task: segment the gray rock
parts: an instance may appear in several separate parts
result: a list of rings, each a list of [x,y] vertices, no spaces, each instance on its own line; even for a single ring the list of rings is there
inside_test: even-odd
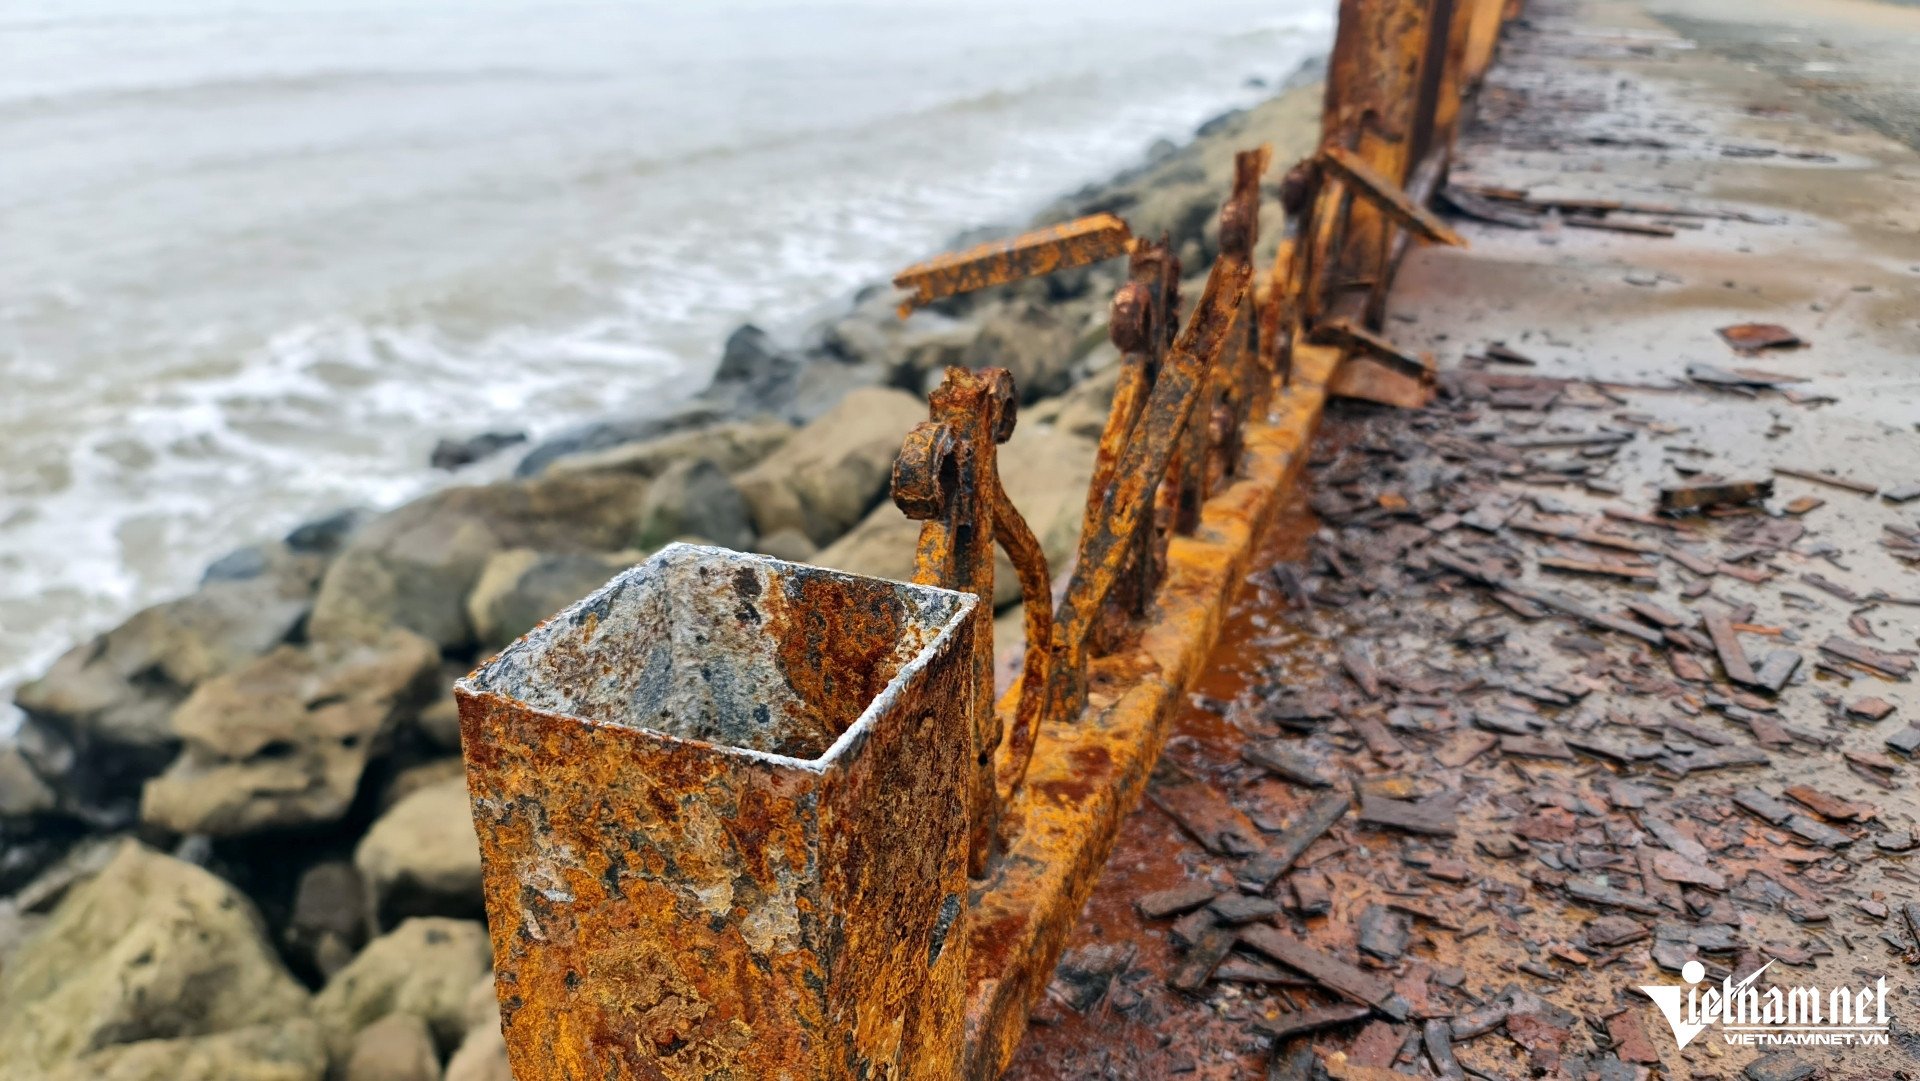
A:
[[[442,693],[417,715],[414,728],[437,748],[458,752],[461,748],[457,704],[450,693]]]
[[[714,377],[715,383],[750,384],[764,384],[777,377],[782,368],[793,365],[794,359],[779,348],[770,335],[754,324],[748,323],[738,327],[727,337]]]
[[[453,755],[409,765],[395,772],[380,791],[378,801],[379,812],[383,814],[416,792],[455,780],[465,781],[465,763],[462,757]]]
[[[243,668],[206,682],[174,713],[174,725],[185,744],[177,760],[143,790],[142,817],[147,823],[176,832],[228,836],[336,821],[348,810],[370,757],[382,749],[398,718],[428,695],[438,670],[438,651],[431,642],[405,630],[392,630],[373,642],[321,642],[299,647],[283,646]]]
[[[757,464],[784,444],[793,434],[793,427],[782,421],[763,418],[758,420],[734,421],[632,443],[610,449],[556,459],[548,468],[548,474],[608,472],[629,474],[650,479],[663,473],[669,466],[684,460],[706,458],[730,474]]]
[[[343,1081],[439,1081],[441,1072],[433,1037],[424,1020],[416,1015],[402,1012],[390,1014],[363,1029],[356,1035],[345,1066]]]
[[[119,855],[125,838],[109,836],[87,837],[74,844],[26,883],[13,892],[12,902],[22,913],[49,913],[77,886],[95,877]]]
[[[351,535],[372,517],[370,512],[361,508],[345,508],[301,524],[287,534],[283,541],[290,549],[297,552],[330,555],[338,551]]]
[[[56,795],[53,789],[41,778],[18,743],[8,742],[0,745],[0,817],[26,818],[52,811],[56,805]]]
[[[503,1036],[497,1024],[483,1028],[475,1028],[469,1032],[449,1061],[444,1076],[444,1081],[513,1081]]]
[[[285,933],[288,951],[326,979],[347,965],[364,941],[366,902],[364,886],[356,868],[346,860],[332,860],[313,865],[300,875]]]
[[[966,351],[964,365],[975,368],[995,366],[1009,369],[1022,402],[1029,402],[1058,395],[1068,388],[1075,362],[1085,350],[1080,347],[1087,328],[1083,323],[1071,321],[1055,306],[1040,298],[1014,297],[981,313],[980,330]]]
[[[498,650],[563,608],[598,588],[620,571],[645,558],[640,551],[608,553],[572,552],[542,552],[518,547],[492,555],[466,599],[467,615],[482,650],[489,653]],[[457,747],[457,717],[453,746]]]
[[[350,1053],[356,1033],[374,1022],[393,1013],[407,1013],[425,1021],[439,1048],[450,1049],[462,1039],[466,1030],[464,1011],[469,990],[490,969],[491,953],[484,927],[479,922],[447,919],[410,919],[390,933],[374,940],[344,969],[333,976],[313,999],[313,1016],[319,1022],[334,1056],[343,1059]]]
[[[789,527],[759,538],[754,545],[754,551],[779,559],[801,563],[811,562],[820,549],[802,531]]]
[[[602,420],[577,426],[541,442],[524,456],[515,469],[516,475],[523,478],[539,476],[554,461],[563,457],[596,451],[706,425],[725,419],[734,414],[710,401],[686,402],[659,415]]]
[[[406,917],[419,915],[480,916],[483,909],[479,850],[464,776],[455,776],[411,793],[378,818],[356,847],[354,861],[367,887],[370,911],[377,926],[390,926]]]
[[[268,545],[260,544],[236,549],[210,563],[203,573],[202,582],[225,581],[243,581],[255,578],[266,572],[269,566]]]
[[[22,1070],[46,1069],[119,1044],[202,1036],[302,1016],[309,997],[286,970],[266,940],[260,918],[244,895],[212,874],[126,841],[103,871],[66,895],[39,936],[26,945],[0,976],[0,1061]]]
[[[649,487],[642,507],[639,546],[650,550],[682,537],[699,537],[711,543],[738,550],[750,547],[754,536],[750,512],[743,497],[721,467],[704,458],[677,462],[664,470]]]
[[[926,405],[915,396],[890,388],[866,388],[847,395],[832,411],[797,432],[778,455],[735,477],[735,483],[752,511],[756,532],[766,535],[788,527],[800,530],[814,542],[824,544],[844,533],[885,494],[901,441],[913,426],[926,418]]]
[[[435,469],[454,470],[490,457],[511,446],[526,442],[527,434],[521,431],[492,431],[461,439],[440,438],[430,452],[429,463]]]
[[[206,1036],[142,1040],[108,1048],[55,1068],[43,1076],[48,1081],[321,1081],[327,1074],[328,1058],[319,1027],[310,1019],[299,1018],[276,1023],[255,1025]]]
[[[214,581],[185,597],[144,609],[117,627],[68,652],[42,677],[20,686],[14,699],[24,711],[77,753],[72,770],[56,777],[40,762],[42,777],[82,800],[123,792],[170,760],[177,738],[169,718],[174,708],[197,684],[246,664],[290,637],[308,613],[319,557],[290,557],[281,570],[240,581]]]
[[[474,640],[465,601],[490,557],[502,549],[525,547],[554,552],[612,551],[632,544],[647,482],[632,476],[596,474],[555,476],[439,491],[396,510],[365,526],[333,562],[322,581],[308,630],[314,640],[377,638],[393,625],[408,628],[447,650],[468,646]]]

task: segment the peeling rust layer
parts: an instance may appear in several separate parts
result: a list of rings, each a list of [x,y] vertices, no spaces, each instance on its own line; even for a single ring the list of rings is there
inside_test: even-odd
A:
[[[901,305],[902,316],[917,307],[940,299],[1105,260],[1126,253],[1131,235],[1126,223],[1112,214],[1099,213],[1058,225],[1037,229],[1008,239],[989,242],[960,252],[944,254],[904,269],[893,279],[894,286],[914,291]]]
[[[1065,940],[1110,851],[1119,822],[1138,802],[1163,743],[1168,719],[1211,648],[1233,586],[1244,573],[1258,532],[1302,468],[1325,398],[1324,385],[1340,358],[1333,349],[1306,345],[1297,350],[1295,382],[1273,398],[1271,419],[1248,425],[1243,475],[1205,505],[1197,534],[1171,541],[1167,576],[1135,649],[1093,662],[1088,707],[1078,724],[1050,727],[1035,751],[1026,786],[1003,812],[1014,841],[973,893],[965,1077],[985,1081],[1002,1072],[1024,1033],[1027,1014],[1043,993]]]
[[[973,597],[676,544],[543,625],[457,686],[505,1038],[516,1081],[589,1078],[732,1079],[950,1076],[961,1034],[957,1019],[965,984],[965,822],[969,740],[961,725],[971,694]],[[786,714],[826,722],[832,741],[796,746],[785,732]]]

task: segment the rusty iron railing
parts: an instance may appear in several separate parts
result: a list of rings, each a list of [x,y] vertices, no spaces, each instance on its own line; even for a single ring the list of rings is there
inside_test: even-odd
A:
[[[1462,243],[1425,205],[1444,175],[1463,104],[1484,73],[1514,0],[1342,0],[1317,152],[1275,181],[1278,239],[1264,274],[1254,266],[1271,151],[1241,152],[1219,220],[1219,251],[1190,310],[1183,310],[1182,267],[1166,241],[1134,237],[1124,220],[1103,213],[920,263],[895,278],[913,306],[1126,255],[1129,266],[1110,307],[1109,334],[1122,358],[1113,400],[1097,449],[1077,548],[1055,601],[1055,571],[1000,481],[996,451],[1015,431],[1018,394],[1007,370],[949,368],[895,462],[892,499],[920,528],[912,586],[710,550],[671,547],[488,662],[458,688],[508,1052],[517,1081],[575,1078],[992,1078],[1003,1068],[1142,777],[1120,799],[1054,789],[1044,801],[1023,790],[1035,757],[1110,706],[1089,706],[1090,671],[1101,658],[1126,654],[1158,617],[1176,538],[1195,532],[1211,499],[1242,474],[1248,429],[1289,408],[1297,358],[1310,348],[1327,393],[1418,407],[1433,393],[1432,364],[1381,334],[1388,285],[1411,242]],[[1015,685],[995,701],[993,612],[995,546],[1006,553],[1021,583],[1024,653]],[[1008,857],[1043,808],[1078,872],[1014,874]],[[1133,760],[1151,764],[1161,738],[1146,724]]]

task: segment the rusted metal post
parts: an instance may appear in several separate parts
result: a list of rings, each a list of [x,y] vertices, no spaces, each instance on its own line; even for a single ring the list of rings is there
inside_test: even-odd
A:
[[[517,1081],[951,1079],[959,1067],[966,982],[966,848],[976,598],[948,590],[890,582],[710,548],[674,544],[557,616],[478,669],[456,687],[508,1055]]]
[[[971,706],[968,715],[973,760],[968,832],[970,873],[981,875],[991,855],[999,804],[993,760],[1003,733],[993,706],[993,654],[991,601],[994,591],[992,504],[984,478],[997,476],[995,453],[1003,421],[1009,435],[1016,417],[1012,377],[1002,368],[978,374],[953,367],[930,397],[930,418],[911,431],[893,468],[892,491],[895,502],[909,519],[923,521],[916,556],[915,582],[962,591],[985,599],[968,632],[974,639]]]

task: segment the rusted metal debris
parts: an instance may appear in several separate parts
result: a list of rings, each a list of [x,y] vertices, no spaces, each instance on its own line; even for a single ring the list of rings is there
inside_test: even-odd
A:
[[[1710,508],[1752,504],[1771,498],[1773,491],[1772,480],[1712,483],[1673,486],[1661,489],[1658,509],[1665,514],[1681,514],[1696,513]]]
[[[1004,240],[988,242],[963,251],[942,255],[902,270],[893,280],[894,286],[913,291],[900,308],[903,317],[915,308],[948,297],[1094,263],[1127,253],[1132,237],[1126,223],[1112,214],[1099,213],[1058,225],[1044,227]]]
[[[1791,348],[1805,344],[1799,336],[1787,328],[1778,324],[1744,323],[1718,328],[1716,333],[1734,349],[1744,352],[1751,352],[1771,348]]]

